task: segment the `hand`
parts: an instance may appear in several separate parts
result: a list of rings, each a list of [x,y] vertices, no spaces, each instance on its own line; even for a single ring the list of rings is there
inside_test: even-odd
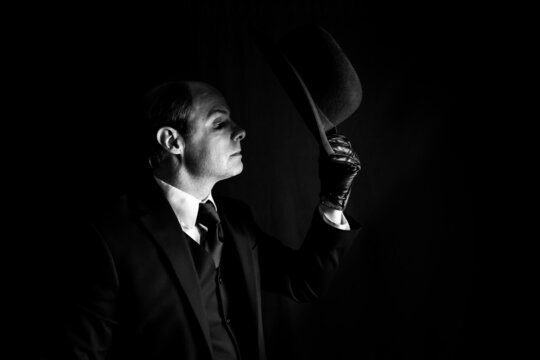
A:
[[[361,167],[359,159],[357,155],[354,151],[350,142],[345,136],[337,134],[328,134],[328,140],[335,153],[330,155],[327,154],[321,149],[319,160],[319,176],[321,184],[320,198],[323,205],[338,210],[344,210],[350,193],[353,181]]]

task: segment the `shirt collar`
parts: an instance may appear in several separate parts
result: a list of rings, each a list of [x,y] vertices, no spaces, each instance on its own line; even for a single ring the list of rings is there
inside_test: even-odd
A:
[[[199,204],[209,201],[218,209],[211,193],[205,198],[200,201],[195,197],[190,194],[179,189],[154,176],[155,179],[158,185],[161,189],[179,221],[182,227],[191,228],[195,226],[199,208]]]

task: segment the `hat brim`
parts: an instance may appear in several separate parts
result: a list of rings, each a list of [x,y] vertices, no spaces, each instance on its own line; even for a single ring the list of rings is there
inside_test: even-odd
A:
[[[334,153],[328,141],[326,134],[329,130],[334,129],[335,125],[331,122],[317,106],[304,82],[294,67],[276,44],[256,29],[252,29],[252,34],[258,47],[298,111],[304,122],[319,144],[323,147],[327,154],[332,154]]]

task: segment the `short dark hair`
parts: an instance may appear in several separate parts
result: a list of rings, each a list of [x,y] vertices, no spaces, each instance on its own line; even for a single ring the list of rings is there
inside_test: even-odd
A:
[[[188,120],[192,112],[193,98],[188,84],[184,81],[178,81],[164,83],[154,88],[148,92],[144,99],[145,116],[147,125],[147,133],[146,156],[152,168],[157,168],[168,154],[156,140],[156,134],[159,129],[164,126],[169,126],[177,130],[181,135],[185,137],[189,136],[189,131]]]

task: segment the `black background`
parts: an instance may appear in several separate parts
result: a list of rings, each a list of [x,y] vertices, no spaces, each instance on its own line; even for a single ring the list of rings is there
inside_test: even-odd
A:
[[[21,27],[29,41],[16,43],[17,52],[22,55],[14,72],[23,101],[16,106],[22,120],[9,135],[19,140],[28,129],[33,135],[31,144],[10,146],[15,153],[22,154],[13,171],[16,182],[24,185],[29,199],[15,209],[21,220],[17,225],[32,241],[35,268],[24,287],[32,289],[31,306],[39,313],[17,333],[37,335],[38,344],[48,341],[47,329],[54,326],[58,289],[51,280],[67,269],[62,267],[62,241],[76,241],[70,232],[73,221],[90,209],[96,209],[121,191],[122,185],[132,174],[133,158],[139,154],[139,99],[150,88],[165,80],[189,79],[206,81],[221,90],[229,102],[234,120],[248,131],[244,143],[244,173],[218,185],[215,191],[242,199],[251,206],[261,227],[294,247],[298,247],[318,199],[317,147],[294,107],[249,37],[248,24],[253,24],[275,40],[299,24],[319,23],[334,35],[357,70],[364,89],[364,99],[358,111],[338,129],[351,140],[362,161],[363,168],[354,185],[347,211],[365,227],[347,256],[328,295],[313,304],[298,304],[265,292],[263,302],[268,351],[270,359],[473,359],[503,348],[491,338],[495,322],[485,296],[490,277],[479,264],[484,252],[478,226],[485,165],[483,161],[485,118],[479,115],[486,75],[485,50],[490,36],[479,10],[463,4],[369,4],[351,1],[251,2],[186,1],[171,7],[96,7],[91,5],[36,11]],[[40,205],[29,215],[28,203]]]

